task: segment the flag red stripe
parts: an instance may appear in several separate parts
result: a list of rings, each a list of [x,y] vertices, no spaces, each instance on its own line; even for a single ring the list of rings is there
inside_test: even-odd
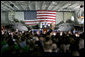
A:
[[[45,21],[48,22],[54,22],[56,21],[44,20],[39,20],[43,22]]]
[[[33,22],[33,20],[31,21],[32,20],[24,21],[27,25],[37,25],[39,21],[40,22],[47,22],[49,24],[53,23],[51,22],[56,22],[56,10],[51,10],[53,11],[49,10],[37,10],[37,21],[34,20]]]
[[[56,10],[51,10],[53,11],[49,10],[36,10],[39,11],[44,11],[48,12],[46,11],[51,12],[56,12]]]
[[[36,13],[39,14],[57,14],[55,13]]]
[[[23,21],[26,22],[41,22],[39,21],[43,22],[45,21],[48,22],[56,22],[56,21],[44,20],[39,20],[37,21]]]
[[[37,17],[44,16],[55,17],[57,16],[51,15],[37,15]]]
[[[55,18],[36,18],[39,19],[57,19]]]

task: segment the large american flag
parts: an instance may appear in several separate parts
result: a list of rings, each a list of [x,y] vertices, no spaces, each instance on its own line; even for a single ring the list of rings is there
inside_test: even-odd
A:
[[[47,24],[51,24],[52,22],[55,23],[56,21],[56,11],[54,10],[55,11],[47,10],[32,10],[28,11],[25,11],[24,14],[24,20],[25,24],[30,25],[36,25],[40,23],[41,23],[44,24],[42,23]]]

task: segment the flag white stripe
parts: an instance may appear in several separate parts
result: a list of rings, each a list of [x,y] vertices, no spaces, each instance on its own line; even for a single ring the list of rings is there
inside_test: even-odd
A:
[[[39,13],[57,13],[55,12],[36,12]]]
[[[46,16],[42,15],[37,15],[37,17],[54,17],[56,16],[48,15],[50,16],[44,15]]]
[[[57,16],[55,14],[36,14],[39,15],[50,15]]]
[[[47,15],[36,15],[39,16],[51,16],[49,17],[57,16],[55,15],[49,15],[45,14]]]
[[[49,13],[56,13],[56,12],[44,11],[36,11],[39,13],[44,13],[42,12]]]
[[[56,20],[50,19],[37,19],[40,20],[50,20],[54,21]]]
[[[48,23],[53,23],[51,22],[45,22]],[[44,21],[43,23],[45,23]]]
[[[39,18],[56,18],[54,17],[36,17]]]
[[[52,11],[42,10],[38,10],[37,13],[36,19],[32,20],[31,19],[29,20],[24,20],[25,24],[32,25],[39,24],[41,22],[42,23],[46,23],[51,24],[52,22],[56,22],[56,11]]]

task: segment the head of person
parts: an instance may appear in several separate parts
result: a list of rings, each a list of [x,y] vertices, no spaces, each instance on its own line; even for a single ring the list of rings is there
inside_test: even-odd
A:
[[[80,39],[79,44],[79,49],[83,49],[84,47],[84,39]]]
[[[54,42],[52,45],[52,49],[55,49],[53,50],[57,49],[57,46]]]
[[[76,33],[75,34],[76,37],[80,37],[80,35],[78,32]]]
[[[72,56],[79,56],[80,55],[78,51],[73,51],[72,54]]]
[[[65,53],[66,51],[66,45],[65,44],[61,44],[60,47],[61,51]]]

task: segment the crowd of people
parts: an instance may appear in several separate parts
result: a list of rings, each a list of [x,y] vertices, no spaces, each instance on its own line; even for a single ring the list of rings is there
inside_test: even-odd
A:
[[[40,32],[40,30],[36,31],[28,30],[30,31],[21,31],[15,30],[17,31],[12,31],[9,29],[4,29],[6,28],[2,29],[1,30],[1,55],[4,56],[13,56],[11,55],[16,56],[80,56],[84,55],[84,32],[77,32],[76,30],[74,31],[69,31],[65,32],[61,31],[56,32],[53,30],[49,29],[49,31],[45,32],[47,31],[44,31]]]

